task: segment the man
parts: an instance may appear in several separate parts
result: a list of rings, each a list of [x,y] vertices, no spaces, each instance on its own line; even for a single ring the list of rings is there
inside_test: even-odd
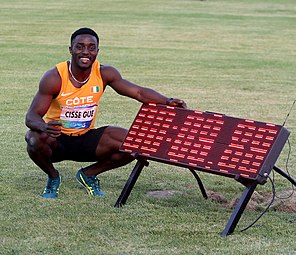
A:
[[[89,28],[80,28],[72,34],[70,47],[71,61],[66,61],[58,64],[43,75],[39,84],[39,88],[26,115],[26,124],[29,129],[26,135],[27,150],[30,157],[48,176],[48,181],[42,196],[46,198],[57,198],[61,181],[58,170],[54,167],[53,163],[68,160],[83,162],[95,162],[89,166],[79,170],[76,175],[77,180],[87,191],[92,196],[104,196],[105,194],[100,188],[98,175],[104,172],[130,163],[133,159],[131,155],[118,151],[128,131],[119,127],[109,126],[94,128],[99,101],[106,87],[109,86],[121,95],[129,97],[143,103],[153,102],[173,106],[186,107],[185,102],[179,99],[168,98],[151,89],[142,87],[123,79],[120,73],[114,67],[101,65],[96,58],[99,51],[99,38],[95,31]]]

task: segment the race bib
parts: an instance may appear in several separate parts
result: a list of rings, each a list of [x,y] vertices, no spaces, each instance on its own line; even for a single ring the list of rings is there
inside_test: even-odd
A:
[[[89,106],[79,106],[69,107],[67,106],[62,108],[61,114],[60,116],[60,120],[64,128],[80,129],[84,129],[89,128],[94,117],[96,113],[97,107],[97,105],[93,105]]]

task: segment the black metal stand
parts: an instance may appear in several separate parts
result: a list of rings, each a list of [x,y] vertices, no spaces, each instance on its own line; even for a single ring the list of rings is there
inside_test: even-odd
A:
[[[239,181],[245,186],[245,188],[227,224],[225,228],[221,234],[222,237],[226,237],[228,235],[233,233],[253,193],[255,189],[258,184],[259,183],[255,181],[247,182],[237,179]],[[144,166],[148,166],[149,165],[148,161],[142,158],[137,156],[137,162],[126,183],[116,203],[115,202],[115,207],[122,207],[126,202]],[[208,197],[202,182],[198,175],[194,170],[189,168],[190,171],[194,176],[198,184],[202,194],[205,199],[209,198]],[[292,184],[296,186],[296,182],[291,176],[287,174],[278,167],[274,166],[273,169],[278,173],[289,180]]]
[[[256,182],[251,182],[253,183],[245,184],[246,187],[237,205],[234,210],[232,215],[225,228],[221,235],[224,237],[233,232],[240,218],[254,191],[258,183]],[[274,165],[273,169],[278,173],[288,180],[295,186],[296,186],[296,182],[293,178],[278,167]]]
[[[208,199],[208,197],[205,189],[203,184],[201,180],[197,174],[194,170],[189,168],[190,171],[194,176],[198,184],[202,194],[205,199]]]
[[[224,230],[221,235],[223,236],[221,237],[225,237],[229,234],[233,233],[234,230],[237,224],[251,197],[257,185],[257,182],[254,182],[247,184],[245,189],[242,194],[239,201],[234,210]]]
[[[136,164],[127,181],[117,201],[115,205],[115,207],[122,207],[126,202],[126,201],[130,194],[141,172],[144,167],[144,166],[148,166],[149,164],[146,160],[138,158]]]

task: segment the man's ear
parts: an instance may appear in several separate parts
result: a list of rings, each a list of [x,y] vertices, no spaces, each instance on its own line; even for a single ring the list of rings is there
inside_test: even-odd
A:
[[[72,56],[72,48],[73,47],[69,46],[69,52]]]

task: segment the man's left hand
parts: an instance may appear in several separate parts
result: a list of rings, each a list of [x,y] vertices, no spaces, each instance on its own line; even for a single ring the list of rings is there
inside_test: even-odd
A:
[[[187,109],[187,106],[185,102],[183,102],[185,101],[180,99],[174,98],[169,98],[166,103],[166,104],[170,106],[183,108]]]

